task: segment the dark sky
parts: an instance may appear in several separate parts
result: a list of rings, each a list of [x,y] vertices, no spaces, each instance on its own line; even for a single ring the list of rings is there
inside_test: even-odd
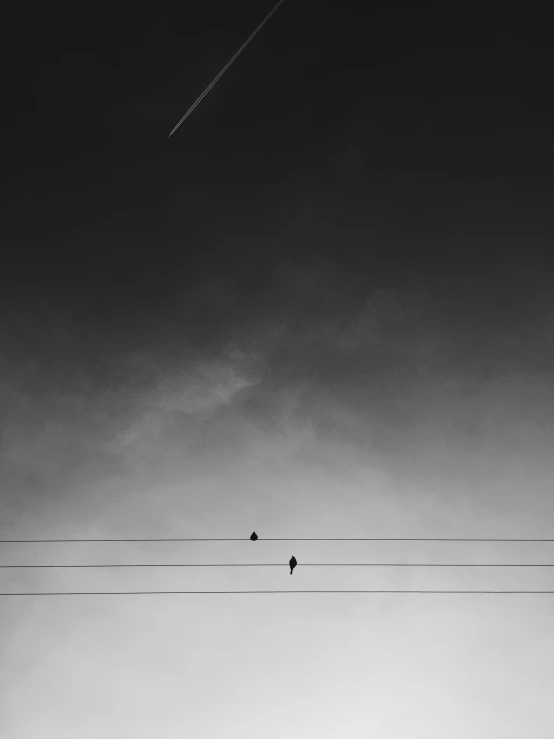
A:
[[[434,376],[498,377],[499,371],[551,371],[553,314],[551,245],[554,233],[551,204],[553,155],[552,50],[540,23],[520,13],[452,10],[442,4],[388,12],[348,3],[287,0],[179,130],[169,139],[171,129],[272,6],[258,2],[174,4],[168,10],[44,8],[31,16],[17,8],[7,21],[4,166],[1,342],[9,371],[28,360],[47,386],[53,375],[83,377],[96,388],[129,382],[128,365],[135,353],[153,353],[168,366],[195,357],[218,357],[231,343],[256,360],[278,386],[300,381],[341,388],[343,400],[376,372],[382,375],[378,400],[391,413],[394,398],[411,396],[416,365]],[[347,360],[329,339],[330,325],[337,335],[365,322],[373,311],[386,342],[382,349]],[[320,346],[313,342],[299,355],[294,341],[306,335],[319,336]],[[403,390],[390,378],[401,372]]]
[[[517,14],[455,11],[443,4],[404,11],[372,11],[360,4],[288,0],[171,140],[166,135],[272,5],[248,1],[239,3],[173,4],[165,15],[156,9],[125,11],[44,8],[30,17],[22,11],[6,29],[12,42],[5,52],[9,64],[4,149],[4,301],[30,292],[93,323],[121,318],[126,327],[166,308],[172,296],[215,274],[239,280],[245,296],[254,296],[284,258],[300,264],[325,258],[355,273],[364,270],[369,285],[396,287],[411,281],[449,293],[453,287],[471,293],[480,313],[484,290],[492,303],[522,288],[551,239],[550,205],[553,119],[551,87],[552,50],[538,23],[528,24]]]
[[[3,169],[2,339],[9,367],[28,359],[38,372],[83,372],[99,387],[128,380],[117,368],[136,352],[156,352],[170,363],[194,356],[216,356],[233,341],[246,355],[262,342],[265,368],[287,384],[291,375],[331,385],[378,371],[387,376],[383,397],[400,392],[390,381],[390,371],[411,373],[424,354],[431,373],[473,372],[478,361],[480,377],[497,375],[499,368],[543,372],[551,369],[553,220],[551,205],[553,152],[552,49],[540,23],[521,14],[455,11],[441,4],[396,11],[369,10],[359,4],[287,0],[172,138],[167,133],[270,9],[260,2],[173,4],[168,11],[43,9],[32,15],[16,9],[6,23],[6,109]],[[376,303],[389,344],[384,355],[347,362],[334,348],[310,346],[301,362],[288,340],[272,340],[278,324],[292,335],[320,334],[322,324],[341,333]],[[415,360],[410,341],[421,341]]]

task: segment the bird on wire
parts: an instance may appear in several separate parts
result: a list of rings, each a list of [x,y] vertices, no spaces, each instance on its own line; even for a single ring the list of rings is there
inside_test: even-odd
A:
[[[256,541],[258,538],[258,536],[255,531],[251,534],[250,539],[252,541]]]
[[[298,564],[296,559],[293,555],[289,561],[290,571],[290,573],[292,576],[294,568],[298,565],[296,564]]]

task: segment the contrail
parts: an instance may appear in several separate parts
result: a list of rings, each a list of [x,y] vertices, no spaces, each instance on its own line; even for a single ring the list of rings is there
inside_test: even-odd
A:
[[[231,65],[249,43],[284,1],[285,0],[279,0],[276,4],[264,19],[257,27],[228,62],[186,112],[169,134],[168,138],[172,135],[193,111]]]

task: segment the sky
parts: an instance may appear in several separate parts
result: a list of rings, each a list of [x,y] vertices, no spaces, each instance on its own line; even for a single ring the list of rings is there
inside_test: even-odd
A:
[[[554,563],[554,543],[263,541],[268,538],[554,538],[554,419],[552,240],[552,49],[539,18],[430,4],[407,11],[362,8],[361,4],[287,0],[175,134],[171,129],[272,7],[267,1],[210,2],[128,12],[77,7],[10,10],[6,22],[2,187],[0,298],[0,539],[99,538],[238,538],[231,542],[0,544],[0,564],[280,564],[280,568],[0,569],[0,592],[163,590],[536,590],[554,590],[554,571],[547,568],[315,568],[305,563]],[[0,597],[0,733],[4,739],[117,739],[336,737],[390,739],[548,739],[553,723],[553,595],[286,594]],[[291,578],[287,562],[293,553],[299,564]]]

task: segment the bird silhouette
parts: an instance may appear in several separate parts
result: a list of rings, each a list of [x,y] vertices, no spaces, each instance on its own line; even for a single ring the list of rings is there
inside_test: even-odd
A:
[[[295,557],[293,555],[289,561],[290,571],[291,576],[293,574],[293,570],[297,565],[297,561]]]
[[[251,534],[250,539],[251,541],[255,541],[259,538],[258,537],[255,531]]]

